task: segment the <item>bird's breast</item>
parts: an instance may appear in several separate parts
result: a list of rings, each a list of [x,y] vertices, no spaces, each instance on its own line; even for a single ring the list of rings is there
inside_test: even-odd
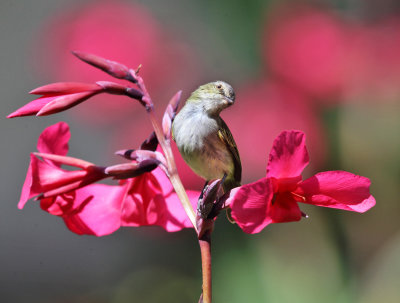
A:
[[[216,120],[203,113],[189,112],[183,112],[181,111],[174,120],[173,129],[176,144],[185,162],[193,169],[195,173],[207,180],[222,178],[224,174],[232,171],[233,161],[229,152],[224,143],[220,139],[218,135],[219,126]]]

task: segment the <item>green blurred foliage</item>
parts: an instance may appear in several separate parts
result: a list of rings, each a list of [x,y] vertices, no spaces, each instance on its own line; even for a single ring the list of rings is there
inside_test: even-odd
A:
[[[199,288],[199,281],[190,277],[171,268],[164,268],[160,267],[154,268],[150,267],[140,271],[136,271],[128,276],[119,284],[115,290],[114,298],[110,301],[113,303],[129,303],[133,301],[139,301],[145,303],[159,302],[174,303],[196,302],[198,298]]]
[[[393,303],[398,302],[400,295],[399,281],[400,271],[400,234],[398,233],[394,236],[382,246],[379,252],[371,261],[369,265],[366,269],[360,292],[361,296],[360,303],[370,303],[382,301],[388,303]]]

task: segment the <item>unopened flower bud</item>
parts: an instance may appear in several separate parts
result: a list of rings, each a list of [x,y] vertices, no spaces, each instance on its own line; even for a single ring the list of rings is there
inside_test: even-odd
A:
[[[105,173],[110,176],[114,177],[116,179],[125,179],[129,178],[136,177],[144,173],[149,172],[155,169],[159,164],[158,160],[152,159],[148,159],[140,162],[136,162],[120,164],[108,167],[105,169]]]
[[[75,56],[81,60],[107,73],[116,78],[123,79],[129,79],[129,69],[124,65],[120,63],[113,61],[91,54],[78,51],[71,51]]]

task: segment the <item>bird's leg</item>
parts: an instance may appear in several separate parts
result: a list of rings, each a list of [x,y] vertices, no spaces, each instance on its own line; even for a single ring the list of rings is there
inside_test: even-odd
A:
[[[229,193],[223,193],[222,195],[218,195],[219,192],[222,185],[225,181],[228,175],[225,172],[221,180],[216,180],[209,185],[209,181],[206,182],[203,188],[199,197],[198,202],[197,211],[200,216],[204,218],[211,219],[215,218],[224,207],[225,209],[225,200],[229,197]],[[210,195],[210,191],[213,191],[213,194]],[[206,199],[208,203],[205,203],[204,199]],[[210,198],[213,200],[211,202]]]
[[[210,190],[213,190],[214,184],[209,185],[209,181],[207,179],[204,186],[198,199],[197,210],[197,215],[204,219],[207,218],[211,210],[213,205],[214,198],[212,199],[213,201],[210,202],[210,196],[209,198]],[[213,194],[216,195],[216,194],[217,193]]]
[[[226,193],[223,194],[219,196],[218,194],[217,196],[214,203],[211,211],[208,217],[208,218],[212,218],[216,217],[219,213],[221,209],[225,207],[225,202],[228,196]],[[224,175],[222,179],[221,178],[220,187],[224,183],[227,176],[227,175],[225,172]]]

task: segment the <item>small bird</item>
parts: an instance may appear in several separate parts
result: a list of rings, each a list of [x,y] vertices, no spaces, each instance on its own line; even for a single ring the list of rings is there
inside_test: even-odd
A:
[[[218,179],[223,179],[222,185],[225,193],[235,187],[240,186],[242,169],[238,149],[229,128],[219,115],[222,110],[234,104],[235,100],[235,94],[233,88],[228,84],[222,81],[216,81],[201,86],[191,94],[184,106],[176,116],[172,125],[172,131],[173,137],[182,156],[185,161],[195,173],[206,180],[206,186],[209,180]]]

